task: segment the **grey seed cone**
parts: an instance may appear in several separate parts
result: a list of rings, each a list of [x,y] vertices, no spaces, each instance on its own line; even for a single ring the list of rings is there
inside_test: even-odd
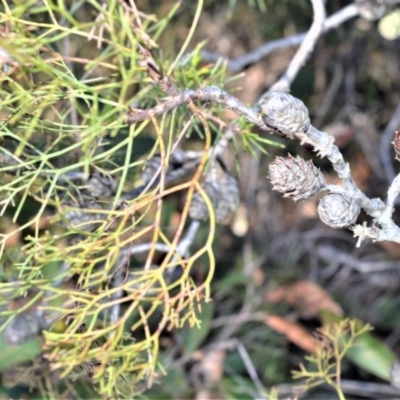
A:
[[[310,124],[309,114],[307,108],[302,101],[283,91],[270,91],[260,100],[261,114],[264,122],[272,131],[290,139],[295,139],[295,134],[301,132],[306,132]]]
[[[336,193],[332,193],[327,195],[320,200],[318,207],[318,212],[322,221],[329,226],[335,229],[339,229],[347,227],[354,224],[356,221],[361,209],[353,199],[349,199],[344,195]]]
[[[270,164],[269,171],[269,178],[272,184],[272,189],[284,194],[284,197],[291,197],[294,201],[303,200],[312,196],[321,190],[325,183],[324,177],[318,168],[313,165],[312,161],[306,161],[298,156],[295,158],[290,155],[287,157],[278,157],[274,162]]]

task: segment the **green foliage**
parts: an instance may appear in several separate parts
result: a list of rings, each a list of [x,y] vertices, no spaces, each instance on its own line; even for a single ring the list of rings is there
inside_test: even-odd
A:
[[[345,337],[346,340],[352,340],[351,347],[348,348],[346,352],[346,358],[350,359],[353,363],[368,372],[384,380],[389,380],[390,370],[396,359],[396,357],[391,348],[372,333],[367,330],[364,332],[360,332],[355,335],[353,331],[356,330],[361,331],[364,325],[361,321],[353,320],[352,322],[350,334]],[[324,311],[323,316],[324,324],[336,324],[341,327],[342,325],[346,326],[347,323],[335,315]]]
[[[186,52],[202,10],[202,1],[198,5],[189,35],[174,60],[162,59],[155,41],[168,30],[168,23],[178,10],[177,4],[158,20],[154,15],[138,14],[123,2],[109,1],[103,8],[98,1],[70,2],[29,2],[1,5],[0,24],[6,27],[7,37],[0,36],[0,46],[10,57],[9,63],[2,63],[0,96],[1,118],[0,124],[1,160],[7,161],[1,168],[0,199],[5,220],[18,227],[2,234],[0,244],[2,275],[0,313],[3,330],[26,309],[35,315],[44,315],[47,322],[43,344],[35,339],[16,347],[10,346],[1,365],[2,369],[39,354],[45,355],[53,370],[66,382],[72,379],[87,379],[81,368],[90,376],[98,392],[105,396],[119,395],[129,397],[141,391],[141,383],[151,383],[160,372],[158,361],[160,332],[175,326],[201,327],[197,311],[203,298],[209,299],[213,260],[211,233],[194,255],[185,260],[185,272],[172,286],[165,278],[165,272],[177,264],[174,242],[164,222],[170,220],[173,208],[159,204],[155,193],[128,201],[124,209],[116,207],[121,194],[140,185],[139,174],[146,160],[142,157],[148,150],[168,156],[185,128],[187,137],[197,130],[199,121],[193,118],[186,107],[181,107],[158,122],[154,120],[127,127],[122,117],[132,104],[146,109],[162,99],[166,95],[152,84],[139,62],[137,47],[146,43],[157,61],[159,70],[168,72],[178,87],[183,89],[215,84],[222,86],[225,81],[225,65],[200,66],[199,46],[181,62],[181,56]],[[96,171],[104,172],[118,183],[116,197],[96,200],[102,207],[84,210],[89,216],[97,212],[103,216],[95,231],[69,225],[67,199],[77,212],[81,186],[67,177],[77,171],[90,174]],[[165,243],[171,249],[158,268],[150,268],[154,254],[150,251],[140,274],[132,272],[132,278],[115,287],[111,285],[122,251],[145,241]],[[203,253],[208,257],[209,268],[205,282],[197,288],[187,272]],[[46,388],[33,371],[25,381],[34,388],[48,392]],[[110,312],[118,302],[120,317],[110,323]],[[11,312],[5,310],[20,299],[28,304]],[[8,242],[20,234],[24,243],[10,248]],[[222,111],[218,106],[210,109],[217,119]],[[114,296],[117,290],[127,294],[122,300]],[[29,300],[31,295],[42,298],[39,304]],[[180,224],[183,228],[187,214],[182,216]],[[68,287],[71,278],[78,286]],[[28,212],[33,206],[37,210],[33,215]],[[179,287],[179,297],[171,291]],[[203,303],[203,311],[210,308]]]
[[[345,356],[353,349],[357,346],[357,340],[370,330],[370,326],[361,324],[355,320],[346,319],[339,322],[325,325],[319,332],[319,345],[318,343],[316,354],[311,356],[307,356],[306,359],[311,365],[307,368],[302,364],[299,371],[292,371],[293,379],[303,379],[306,381],[299,388],[302,392],[311,388],[325,383],[334,388],[338,395],[339,399],[344,400],[345,398],[340,385],[342,363]]]
[[[202,370],[209,392],[224,398],[278,398],[278,389],[266,390],[261,384],[274,385],[287,380],[288,339],[266,328],[262,318],[255,318],[259,309],[265,314],[263,299],[265,287],[257,288],[246,268],[254,255],[226,259],[230,272],[218,270],[220,280],[211,287],[218,250],[223,247],[223,229],[215,226],[214,215],[201,227],[189,255],[182,256],[176,248],[190,223],[187,208],[204,166],[192,180],[168,189],[171,196],[162,196],[158,188],[126,200],[125,194],[142,186],[141,171],[155,154],[168,161],[175,146],[186,146],[204,154],[220,139],[227,127],[236,131],[232,146],[238,152],[243,149],[258,159],[283,145],[253,132],[253,126],[242,118],[229,124],[221,106],[210,104],[181,106],[159,118],[128,126],[124,117],[129,110],[151,108],[169,96],[151,77],[142,62],[139,46],[149,51],[158,71],[181,90],[214,85],[238,92],[234,85],[239,76],[227,76],[226,63],[204,64],[201,54],[206,42],[193,43],[204,3],[172,2],[153,14],[138,13],[128,1],[112,0],[31,1],[0,2],[0,54],[8,54],[9,60],[0,59],[0,334],[2,385],[13,388],[6,392],[0,384],[0,397],[23,397],[29,389],[33,398],[97,398],[184,398],[193,395],[190,366],[219,351],[224,352],[217,366],[222,378],[216,383]],[[387,379],[394,360],[393,352],[369,332],[369,327],[352,320],[333,320],[322,328],[319,350],[292,377],[305,380],[302,391],[327,382],[344,399],[339,382],[345,358],[376,377]],[[235,25],[234,14],[250,6],[256,10],[255,19],[263,21],[268,13],[284,17],[271,24],[251,24],[269,39],[309,26],[306,18],[291,18],[300,10],[310,17],[310,1],[249,0],[243,3],[229,0],[224,10]],[[100,172],[118,184],[114,195],[87,196],[87,181],[71,178],[75,173],[88,177]],[[227,331],[236,324],[236,315],[250,317],[231,330],[239,340],[213,343],[218,326],[226,334],[216,320],[227,317]],[[268,263],[268,275],[293,279],[293,262],[304,249],[296,248],[274,272]],[[190,23],[184,36],[178,31],[176,21],[190,3]],[[308,95],[316,74],[312,65],[305,81],[300,78],[301,90]],[[21,343],[10,343],[9,332],[15,323],[25,335]],[[78,224],[71,224],[71,210],[81,218]],[[170,276],[179,266],[182,273],[173,280]],[[170,35],[180,44],[174,42],[164,49]],[[141,245],[149,245],[146,251],[134,253]],[[246,193],[251,208],[253,194]],[[32,317],[32,325],[26,324],[26,316]],[[236,163],[238,172],[247,168]],[[262,237],[262,253],[267,239]],[[168,250],[157,250],[156,243]],[[211,290],[218,294],[212,301]],[[36,329],[45,320],[45,328]],[[253,224],[251,215],[245,223]]]

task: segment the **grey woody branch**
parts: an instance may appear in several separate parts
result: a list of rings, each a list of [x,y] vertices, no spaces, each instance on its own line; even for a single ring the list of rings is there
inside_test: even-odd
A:
[[[271,88],[271,90],[278,90],[289,91],[292,83],[309,56],[311,54],[318,39],[324,31],[324,22],[326,18],[325,6],[323,0],[311,0],[314,18],[313,22],[311,26],[294,57],[292,59],[287,69],[283,75]]]
[[[297,34],[288,37],[275,40],[266,43],[254,50],[239,57],[234,59],[230,59],[215,52],[204,50],[201,52],[204,62],[215,62],[221,59],[227,61],[227,69],[233,73],[237,73],[250,66],[258,62],[275,51],[282,49],[301,45],[305,40],[310,31]],[[324,20],[321,33],[325,33],[340,26],[347,21],[360,15],[361,17],[372,20],[380,18],[386,12],[389,7],[400,3],[400,0],[356,0],[354,3],[344,7]],[[314,6],[314,18],[316,10]]]
[[[127,123],[132,124],[164,114],[169,111],[174,109],[181,105],[194,101],[208,102],[221,105],[228,109],[234,111],[237,115],[245,117],[249,121],[264,130],[268,130],[268,127],[264,123],[259,113],[251,108],[246,106],[237,99],[221,89],[214,86],[210,86],[195,90],[188,90],[182,91],[179,95],[171,97],[167,97],[164,102],[148,110],[140,109],[132,109],[124,116]]]
[[[150,54],[143,49],[139,51],[149,76],[170,96],[164,102],[149,110],[132,109],[125,116],[127,123],[134,123],[161,115],[181,105],[196,101],[208,102],[214,104],[219,104],[251,122],[262,130],[272,132],[292,140],[298,140],[303,144],[311,144],[320,157],[327,157],[341,180],[342,186],[328,185],[320,172],[309,162],[296,158],[281,159],[272,164],[270,170],[270,178],[275,189],[296,200],[304,199],[322,191],[330,193],[320,200],[318,210],[321,221],[336,229],[351,227],[355,237],[359,238],[358,244],[368,237],[375,241],[388,240],[400,242],[400,230],[393,222],[394,203],[400,192],[400,178],[396,178],[389,189],[387,204],[379,199],[370,199],[354,184],[349,167],[331,136],[317,129],[311,124],[306,106],[299,100],[288,94],[291,84],[313,49],[318,38],[325,32],[358,15],[371,20],[380,18],[390,6],[399,2],[398,0],[358,0],[326,19],[323,0],[311,0],[314,14],[313,24],[307,33],[272,42],[252,53],[228,64],[230,70],[239,70],[264,56],[277,48],[294,45],[301,45],[284,74],[260,100],[257,108],[249,108],[232,96],[217,87],[206,87],[201,89],[179,92],[175,86],[171,86],[169,79],[160,74]],[[372,227],[354,225],[362,209],[373,218]],[[210,187],[207,193],[213,200],[214,188]]]
[[[240,57],[231,60],[227,59],[227,67],[230,72],[234,73],[242,71],[245,68],[256,63],[273,52],[277,50],[301,45],[308,33],[306,32],[268,42],[256,49]],[[339,26],[350,19],[356,17],[359,13],[358,8],[355,4],[351,4],[338,11],[325,20],[323,24],[322,33],[325,33]],[[207,62],[215,62],[221,59],[225,59],[220,54],[208,51],[202,51],[203,60]]]
[[[367,238],[371,238],[375,241],[390,240],[400,243],[400,228],[395,225],[392,219],[393,207],[394,202],[400,192],[400,177],[395,178],[388,192],[388,200],[386,204],[380,199],[370,199],[356,186],[352,177],[349,166],[344,160],[342,154],[334,143],[333,137],[324,132],[317,129],[310,122],[307,107],[299,100],[284,91],[270,91],[261,99],[259,104],[260,112],[246,106],[232,96],[222,90],[215,87],[207,87],[203,89],[186,91],[149,110],[137,110],[129,112],[127,120],[134,122],[162,114],[190,101],[198,100],[219,104],[245,118],[262,129],[275,133],[292,140],[298,140],[303,144],[311,144],[320,157],[328,158],[341,181],[342,186],[332,185],[327,185],[313,166],[293,158],[284,161],[285,167],[277,165],[274,172],[283,176],[273,178],[282,185],[285,181],[288,187],[277,186],[276,188],[287,196],[303,199],[312,195],[317,191],[324,191],[330,193],[321,200],[318,210],[321,218],[325,223],[334,228],[352,227],[355,236],[359,238],[359,242]],[[372,228],[354,224],[362,208],[373,220]],[[288,180],[287,173],[292,177]]]
[[[327,191],[331,193],[321,200],[318,210],[320,217],[325,223],[334,228],[351,227],[355,237],[359,238],[358,246],[365,238],[370,238],[376,241],[388,240],[400,243],[400,228],[392,221],[393,205],[395,200],[400,192],[400,176],[396,177],[388,191],[388,200],[386,204],[381,199],[369,199],[355,184],[352,178],[349,166],[344,160],[342,154],[334,143],[334,139],[325,132],[318,130],[309,123],[308,111],[304,104],[289,94],[282,92],[271,92],[261,101],[261,109],[265,120],[277,133],[285,134],[287,138],[300,140],[301,144],[311,144],[321,157],[327,157],[332,164],[342,183],[342,187],[337,190],[336,186],[322,185],[320,191]],[[307,168],[301,167],[300,172],[296,161],[297,169],[295,186],[289,188],[293,194],[291,198],[298,194],[303,189],[305,184],[310,185],[314,184],[315,174],[311,174]],[[373,225],[369,228],[364,225],[354,225],[361,208],[373,218]],[[286,164],[290,163],[290,172],[295,170],[294,161],[290,160]],[[274,180],[284,179],[285,176],[278,177],[274,176]],[[287,186],[281,192],[290,193]]]

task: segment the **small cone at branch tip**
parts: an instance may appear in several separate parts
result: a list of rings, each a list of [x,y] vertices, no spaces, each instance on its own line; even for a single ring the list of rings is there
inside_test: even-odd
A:
[[[348,199],[347,196],[337,193],[331,193],[321,199],[318,206],[318,212],[321,220],[330,227],[337,229],[345,228],[355,223],[361,210],[358,204],[352,199]]]
[[[260,100],[261,114],[264,122],[272,131],[290,139],[295,139],[297,133],[302,133],[307,131],[310,125],[310,120],[308,110],[302,101],[283,91],[270,91]]]
[[[269,178],[273,186],[272,189],[284,194],[284,197],[291,197],[294,201],[307,199],[320,191],[325,184],[325,178],[319,169],[315,167],[312,161],[306,161],[298,156],[295,158],[290,155],[287,157],[278,157],[269,167]]]

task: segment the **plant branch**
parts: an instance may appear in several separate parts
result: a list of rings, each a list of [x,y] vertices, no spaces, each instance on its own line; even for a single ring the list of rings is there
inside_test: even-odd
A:
[[[313,50],[316,43],[324,29],[325,13],[324,0],[311,0],[313,8],[314,18],[312,25],[303,40],[300,47],[291,61],[286,71],[280,79],[272,86],[270,90],[276,90],[289,91],[292,83],[300,70]]]
[[[369,199],[355,184],[350,171],[349,165],[344,161],[343,156],[334,142],[333,137],[319,130],[310,124],[308,118],[308,111],[304,105],[296,99],[289,95],[285,96],[282,91],[269,91],[261,100],[261,113],[249,108],[221,89],[214,87],[208,87],[201,89],[184,91],[179,95],[168,99],[163,103],[149,110],[133,110],[126,115],[127,121],[134,123],[153,116],[160,115],[190,101],[199,100],[219,104],[233,111],[264,130],[273,131],[285,137],[299,140],[302,145],[309,144],[313,146],[315,151],[322,157],[328,158],[342,183],[343,187],[338,190],[332,186],[323,185],[322,190],[330,190],[335,193],[340,192],[356,203],[367,212],[383,229],[354,226],[354,234],[362,240],[367,237],[377,240],[392,240],[400,242],[400,229],[396,226],[391,218],[393,211],[392,203],[400,191],[400,185],[399,180],[395,180],[389,191],[389,202],[387,206],[379,199]]]
[[[148,110],[140,109],[133,109],[127,112],[125,116],[125,121],[130,124],[133,124],[151,118],[151,116],[159,116],[180,106],[180,105],[187,104],[193,101],[211,102],[212,103],[219,104],[241,116],[245,117],[248,121],[258,126],[264,130],[268,130],[261,117],[256,111],[246,106],[237,99],[226,92],[225,91],[214,86],[209,86],[195,90],[188,90],[182,91],[178,96],[169,97],[162,103]]]
[[[248,67],[258,62],[263,58],[275,51],[289,47],[297,46],[301,44],[307,36],[307,32],[298,34],[292,36],[271,41],[244,55],[235,59],[229,59],[222,56],[220,54],[204,50],[201,53],[205,62],[215,62],[221,59],[227,61],[227,67],[230,72],[235,73],[239,72]],[[343,8],[325,20],[323,24],[323,34],[337,27],[358,15],[358,9],[354,3]]]

